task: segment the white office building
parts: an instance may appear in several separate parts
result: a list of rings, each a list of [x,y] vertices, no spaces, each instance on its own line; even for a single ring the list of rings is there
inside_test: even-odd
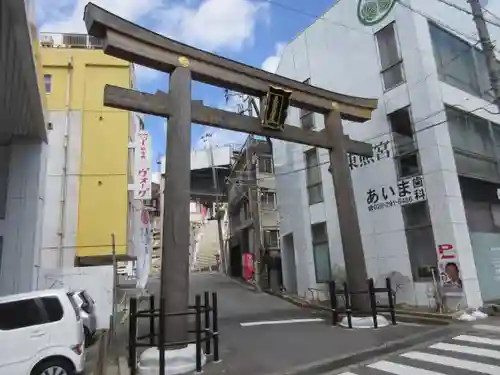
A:
[[[477,306],[500,297],[500,116],[493,104],[487,69],[467,0],[339,0],[330,10],[285,47],[277,72],[281,75],[344,94],[379,99],[378,106],[367,123],[344,122],[344,130],[351,138],[373,144],[374,158],[349,157],[368,275],[380,283],[387,275],[398,275],[397,302],[423,306],[434,303],[435,286],[444,283],[450,296],[460,295],[456,307]],[[273,140],[279,209],[281,216],[280,227],[285,286],[288,290],[310,298],[314,289],[324,289],[326,280],[343,278],[344,262],[332,179],[330,174],[327,151]],[[291,108],[287,122],[295,126],[324,128],[323,116]],[[492,39],[500,41],[500,2],[482,2]]]

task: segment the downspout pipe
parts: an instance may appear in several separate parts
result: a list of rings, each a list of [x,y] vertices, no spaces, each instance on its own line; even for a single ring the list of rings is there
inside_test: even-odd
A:
[[[65,120],[63,142],[63,150],[64,154],[63,159],[61,189],[60,208],[59,239],[59,268],[63,268],[65,266],[64,261],[64,254],[65,248],[64,246],[66,234],[66,228],[65,224],[67,203],[68,172],[69,146],[69,140],[71,101],[71,90],[73,66],[73,58],[71,55],[68,60],[67,67],[66,98],[65,96]]]

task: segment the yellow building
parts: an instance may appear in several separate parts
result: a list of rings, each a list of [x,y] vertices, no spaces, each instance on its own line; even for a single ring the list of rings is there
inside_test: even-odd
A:
[[[138,117],[128,112],[103,106],[103,91],[106,83],[128,88],[133,87],[134,77],[133,64],[105,55],[102,50],[100,41],[87,35],[64,34],[41,34],[40,39],[40,53],[43,66],[43,75],[49,121],[48,140],[49,148],[45,202],[44,231],[42,245],[42,267],[63,267],[109,263],[112,252],[112,233],[115,237],[116,251],[119,259],[126,259],[129,230],[130,195],[127,190],[131,180],[129,146],[138,125]]]

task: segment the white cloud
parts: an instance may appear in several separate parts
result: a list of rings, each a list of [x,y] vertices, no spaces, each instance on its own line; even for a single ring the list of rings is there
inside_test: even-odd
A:
[[[180,0],[174,4],[168,0],[92,0],[95,4],[126,19],[142,25],[167,36],[209,51],[232,50],[240,50],[245,45],[253,43],[253,37],[258,20],[266,21],[269,15],[269,8],[267,3],[250,0],[205,0],[196,5],[193,0]],[[89,0],[39,0],[37,7],[38,20],[41,32],[68,33],[87,33],[83,19],[84,9]],[[136,66],[136,78],[139,86],[159,80],[160,73],[141,66]]]
[[[157,13],[157,19],[163,21],[158,31],[163,34],[210,51],[222,49],[240,50],[247,43],[252,43],[256,25],[259,17],[265,17],[269,8],[268,4],[261,3],[248,0],[204,0],[197,9],[183,4],[166,9],[162,12]]]
[[[193,0],[181,0],[175,4],[169,3],[165,0],[92,0],[95,4],[133,22],[141,24],[165,35],[210,51],[224,49],[239,50],[247,43],[252,43],[257,22],[261,19],[267,20],[269,7],[267,3],[248,0],[204,0],[197,6],[193,6]],[[38,14],[40,30],[46,32],[69,33],[85,33],[86,29],[83,20],[84,9],[89,0],[38,0]]]
[[[38,4],[40,21],[41,22],[40,29],[42,31],[62,33],[85,33],[86,29],[83,21],[84,9],[89,0],[40,0]],[[162,5],[161,0],[91,0],[95,4],[126,19],[136,22]]]
[[[280,59],[286,44],[284,43],[277,43],[275,46],[275,54],[266,58],[260,67],[264,70],[268,71],[272,73],[275,73],[278,67]]]

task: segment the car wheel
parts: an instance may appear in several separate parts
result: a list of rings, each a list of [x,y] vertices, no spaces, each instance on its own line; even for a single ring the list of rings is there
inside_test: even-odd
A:
[[[58,359],[48,360],[41,363],[36,366],[31,373],[31,375],[73,375],[74,373],[73,367],[68,360]]]

